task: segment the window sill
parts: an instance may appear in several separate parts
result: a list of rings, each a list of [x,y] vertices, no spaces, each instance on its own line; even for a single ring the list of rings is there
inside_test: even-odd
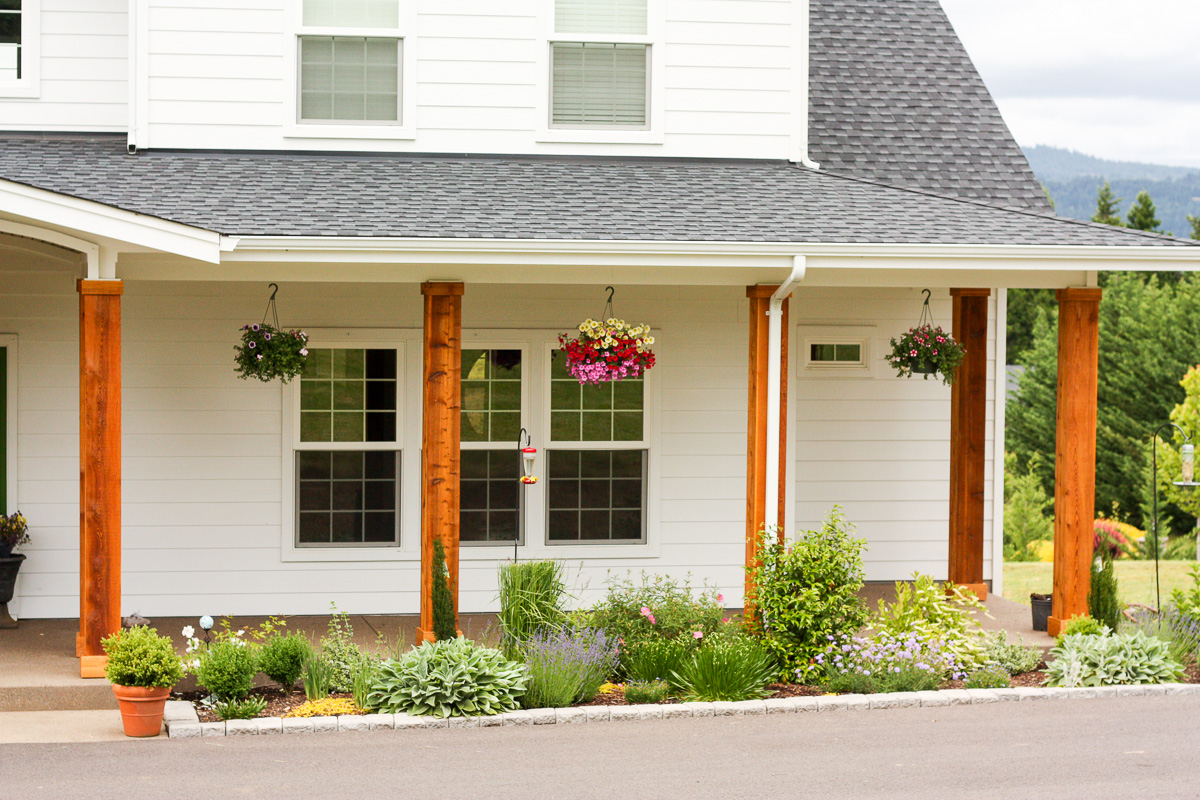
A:
[[[645,144],[660,145],[665,142],[665,135],[660,131],[629,131],[594,129],[555,129],[544,128],[535,132],[535,141],[551,143],[633,144]]]
[[[416,138],[416,132],[414,126],[400,125],[347,125],[286,123],[284,127],[284,138],[352,139],[401,140],[412,140]]]
[[[0,100],[11,99],[33,99],[40,97],[40,87],[35,81],[22,81],[11,83],[0,83]]]

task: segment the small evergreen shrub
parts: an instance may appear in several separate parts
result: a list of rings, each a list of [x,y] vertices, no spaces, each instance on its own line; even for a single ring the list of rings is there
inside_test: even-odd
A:
[[[329,696],[332,690],[332,667],[324,656],[319,653],[310,653],[303,662],[302,670],[303,686],[305,694],[309,701],[319,701]]]
[[[331,604],[331,614],[326,634],[320,641],[320,653],[328,669],[328,677],[329,691],[340,693],[350,692],[353,687],[353,673],[364,656],[358,645],[353,642],[354,632],[348,613],[337,609],[335,605]]]
[[[663,702],[668,696],[670,688],[667,682],[663,680],[652,680],[648,681],[630,680],[625,685],[624,697],[629,704],[655,704]]]
[[[312,654],[312,645],[307,638],[300,634],[276,635],[268,638],[260,648],[258,656],[258,669],[281,686],[286,693],[292,691],[303,670],[304,661]]]
[[[1109,551],[1103,550],[1097,563],[1093,563],[1091,570],[1091,584],[1087,600],[1089,613],[1091,617],[1113,630],[1117,628],[1120,617],[1120,605],[1118,599],[1118,588],[1115,574],[1113,558]]]
[[[197,682],[220,701],[240,700],[246,697],[253,685],[253,680],[257,670],[257,659],[253,649],[241,641],[224,640],[215,642],[206,650],[199,653],[199,665],[196,671]]]
[[[595,628],[564,628],[557,631],[535,634],[520,649],[529,674],[528,687],[522,702],[528,708],[566,707],[578,701],[593,699],[606,679],[616,669],[617,647],[602,630]]]
[[[567,622],[566,605],[565,571],[561,562],[549,560],[502,564],[499,568],[499,591],[500,611],[498,617],[502,634],[502,646],[508,654],[515,654],[522,643],[538,633],[563,627]]]
[[[778,666],[770,650],[757,639],[743,636],[716,639],[704,645],[673,674],[671,683],[678,686],[686,699],[705,702],[716,701],[734,701],[763,698],[769,695],[765,687],[777,676]]]
[[[156,629],[140,626],[124,629],[103,639],[102,646],[108,658],[105,670],[106,677],[112,684],[130,687],[157,688],[169,687],[180,681],[184,674],[183,665],[170,638],[158,635]]]
[[[725,613],[722,605],[724,598],[716,589],[706,586],[698,592],[693,591],[689,578],[679,581],[660,575],[648,575],[643,572],[639,584],[628,578],[610,577],[606,583],[606,594],[600,601],[585,611],[575,615],[578,625],[603,629],[611,640],[623,642],[623,647],[632,648],[643,640],[680,640],[695,647],[695,634],[698,630],[704,637],[714,633],[722,626]]]
[[[265,697],[257,696],[251,696],[241,700],[218,701],[212,708],[220,720],[241,719],[252,719],[263,713],[268,705]]]
[[[994,663],[1004,668],[1009,675],[1016,675],[1036,670],[1042,660],[1042,649],[1035,646],[1007,642],[1007,635],[1003,630],[984,635],[983,656],[985,663]]]
[[[804,682],[824,671],[814,660],[828,642],[828,637],[854,633],[864,624],[867,614],[857,593],[863,584],[864,574],[862,555],[866,541],[852,536],[853,529],[843,518],[840,508],[834,507],[820,530],[806,532],[793,542],[780,542],[775,535],[763,532],[759,538],[757,565],[748,570],[754,589],[754,602],[758,615],[752,626],[761,631],[763,640],[780,666],[784,680],[790,680],[795,674]]]
[[[965,687],[969,689],[982,689],[1005,688],[1011,687],[1010,673],[1001,664],[989,663],[973,671],[966,679]]]
[[[432,565],[432,620],[434,636],[439,640],[457,638],[457,628],[452,595],[449,586],[449,578],[444,546],[439,537],[435,539],[433,545],[434,554]]]
[[[683,663],[695,653],[696,647],[682,639],[664,639],[660,640],[645,640],[622,649],[620,656],[621,665],[625,674],[630,680],[646,682],[661,679],[670,682],[674,673],[680,669]]]
[[[507,660],[499,650],[482,647],[464,638],[456,637],[421,644],[398,659],[383,662],[367,699],[369,707],[384,713],[405,713],[415,716],[445,717],[475,715],[492,715],[516,709],[526,689],[528,672],[526,666]]]
[[[1063,636],[1051,651],[1052,660],[1048,665],[1048,686],[1100,686],[1134,684],[1153,684],[1180,680],[1183,674],[1183,666],[1171,656],[1168,643],[1139,631],[1129,634],[1114,634],[1104,635],[1074,634]]]

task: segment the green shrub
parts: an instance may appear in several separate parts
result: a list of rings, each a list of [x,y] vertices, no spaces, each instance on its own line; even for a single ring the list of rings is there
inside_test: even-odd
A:
[[[215,642],[206,650],[199,653],[199,665],[196,671],[198,683],[218,699],[222,701],[239,700],[246,697],[253,685],[253,680],[257,670],[257,662],[256,655],[251,647],[240,641],[223,640]]]
[[[971,610],[986,611],[973,594],[958,586],[937,583],[932,577],[914,572],[912,583],[900,581],[895,584],[895,600],[891,605],[880,599],[877,611],[870,620],[871,627],[880,632],[886,631],[899,636],[911,632],[919,634],[925,639],[940,641],[947,652],[953,655],[959,669],[967,673],[983,663],[981,629],[979,622],[970,614]]]
[[[694,642],[695,631],[707,636],[720,628],[724,617],[723,598],[714,588],[705,586],[698,594],[693,592],[689,578],[679,582],[665,576],[642,573],[640,585],[627,578],[608,577],[605,596],[589,609],[574,616],[578,625],[603,629],[610,639],[623,641],[623,647],[632,647],[642,641],[660,639],[679,639],[686,642]]]
[[[672,683],[680,687],[682,693],[688,700],[705,701],[733,701],[764,698],[770,694],[765,688],[777,674],[778,666],[772,654],[759,640],[748,637],[716,639],[703,646],[672,675]]]
[[[354,633],[348,612],[337,610],[335,605],[331,604],[331,615],[326,635],[320,641],[320,653],[329,669],[328,679],[329,691],[341,693],[350,692],[353,687],[353,672],[364,656],[359,646],[353,642]]]
[[[659,704],[667,698],[670,688],[667,682],[659,679],[650,681],[630,680],[625,684],[624,695],[626,702],[633,704]]]
[[[170,638],[158,635],[156,629],[140,626],[122,630],[103,639],[102,645],[108,659],[105,670],[106,678],[115,685],[133,687],[156,688],[170,687],[181,680],[184,674],[183,665]]]
[[[1047,495],[1037,472],[1040,459],[1037,453],[1033,455],[1026,470],[1019,469],[1016,454],[1006,452],[1004,462],[1004,506],[1003,525],[1005,562],[1038,560],[1030,545],[1036,542],[1052,540],[1054,520],[1046,511],[1052,506],[1053,498]]]
[[[502,646],[507,654],[515,654],[520,645],[537,633],[561,628],[568,622],[565,607],[567,599],[563,564],[553,560],[501,564],[499,568],[499,593],[500,611],[498,617],[502,634]]]
[[[302,667],[303,688],[308,701],[315,701],[323,699],[330,695],[333,670],[327,659],[319,653],[311,653],[305,658]]]
[[[1179,537],[1171,538],[1163,549],[1162,556],[1163,560],[1195,561],[1197,554],[1197,542],[1195,536],[1187,534]]]
[[[1077,615],[1070,618],[1064,625],[1055,643],[1061,643],[1064,636],[1072,635],[1106,636],[1113,630],[1087,615]]]
[[[304,661],[312,654],[312,644],[304,635],[297,634],[277,635],[268,638],[261,647],[258,656],[258,669],[281,686],[286,693],[292,691],[303,670]]]
[[[1179,680],[1183,673],[1183,666],[1171,657],[1168,643],[1137,630],[1131,634],[1116,634],[1102,635],[1076,634],[1064,635],[1051,651],[1047,684],[1051,686],[1099,686],[1133,684],[1152,684]]]
[[[440,538],[435,538],[433,544],[434,555],[431,567],[432,573],[432,616],[433,634],[439,640],[453,639],[457,637],[457,625],[453,597],[449,587],[449,577],[445,554],[444,546]]]
[[[1200,565],[1193,565],[1189,571],[1193,584],[1185,590],[1177,588],[1172,591],[1172,604],[1182,613],[1195,617],[1200,618]]]
[[[617,647],[602,629],[595,628],[564,628],[557,631],[535,634],[521,646],[522,657],[529,674],[527,690],[521,702],[526,708],[565,707],[581,700],[589,700],[595,696],[600,686],[615,669],[617,656]]]
[[[220,701],[214,704],[213,710],[220,720],[241,719],[252,719],[263,713],[268,705],[265,697],[257,696],[251,696],[241,700]]]
[[[405,713],[416,716],[428,715],[443,718],[453,716],[492,715],[516,709],[527,683],[527,671],[524,666],[507,660],[500,651],[479,646],[464,638],[456,637],[422,644],[396,660],[384,661],[380,666],[373,688],[368,697],[368,705],[382,713]]]
[[[967,689],[982,689],[1005,688],[1011,687],[1010,673],[1002,665],[995,663],[989,663],[973,671],[967,678],[965,685]]]
[[[1104,549],[1098,563],[1094,562],[1091,568],[1091,584],[1087,600],[1089,613],[1092,618],[1114,630],[1118,627],[1120,616],[1120,605],[1118,599],[1118,588],[1112,555]]]
[[[620,656],[621,665],[625,675],[631,680],[645,682],[661,679],[670,682],[674,673],[680,669],[683,663],[695,653],[696,647],[682,639],[644,640],[622,650]]]
[[[1009,675],[1016,675],[1036,670],[1042,660],[1043,654],[1040,647],[1018,643],[1008,643],[1007,634],[1002,630],[985,635],[983,645],[983,656],[985,663],[995,663],[1004,668]]]
[[[852,528],[843,519],[840,508],[834,507],[820,530],[806,532],[795,542],[782,544],[774,534],[761,533],[758,546],[758,565],[749,569],[758,617],[755,625],[763,632],[763,640],[778,662],[785,680],[791,680],[797,674],[802,682],[822,672],[814,659],[827,643],[829,637],[857,631],[866,620],[866,612],[857,593],[862,586],[864,576],[862,556],[866,540],[852,537]]]

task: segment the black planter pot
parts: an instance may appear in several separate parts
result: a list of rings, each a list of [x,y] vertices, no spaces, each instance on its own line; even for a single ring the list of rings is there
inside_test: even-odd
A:
[[[931,374],[935,374],[937,370],[933,363],[927,360],[923,360],[916,363],[912,366],[912,372],[915,374],[922,374],[926,375]]]
[[[1047,595],[1031,593],[1030,597],[1032,610],[1032,626],[1034,631],[1040,631],[1045,632],[1048,628],[1048,619],[1051,612],[1052,604],[1052,595]]]
[[[16,628],[16,623],[8,613],[7,604],[12,600],[15,590],[15,584],[20,567],[26,558],[25,554],[18,554],[0,558],[0,628]]]

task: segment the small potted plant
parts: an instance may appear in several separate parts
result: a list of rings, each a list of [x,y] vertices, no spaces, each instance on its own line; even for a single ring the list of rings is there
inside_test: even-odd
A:
[[[566,334],[559,335],[560,349],[567,355],[566,371],[582,384],[592,384],[640,377],[655,364],[655,357],[650,347],[654,342],[648,325],[630,326],[624,320],[609,318],[602,322],[589,319],[578,325],[579,336],[572,338]]]
[[[0,628],[15,628],[16,623],[9,614],[7,606],[14,596],[16,580],[22,563],[27,557],[23,554],[13,554],[14,548],[29,542],[28,523],[21,513],[18,511],[8,516],[0,516]]]
[[[156,737],[161,731],[165,703],[172,688],[184,675],[183,663],[169,637],[159,636],[156,630],[143,625],[122,630],[104,639],[102,645],[107,655],[106,676],[112,685],[120,707],[125,735],[132,737]]]
[[[235,346],[236,355],[235,359],[239,377],[243,379],[255,378],[265,382],[279,378],[285,384],[303,372],[308,353],[307,344],[307,334],[301,330],[281,330],[274,326],[264,323],[243,326],[241,343]]]
[[[889,364],[896,369],[899,376],[910,377],[914,374],[923,374],[925,380],[931,375],[940,374],[947,385],[954,383],[957,370],[965,356],[965,349],[940,327],[929,323],[922,323],[900,336],[891,340],[892,351],[886,358]]]

